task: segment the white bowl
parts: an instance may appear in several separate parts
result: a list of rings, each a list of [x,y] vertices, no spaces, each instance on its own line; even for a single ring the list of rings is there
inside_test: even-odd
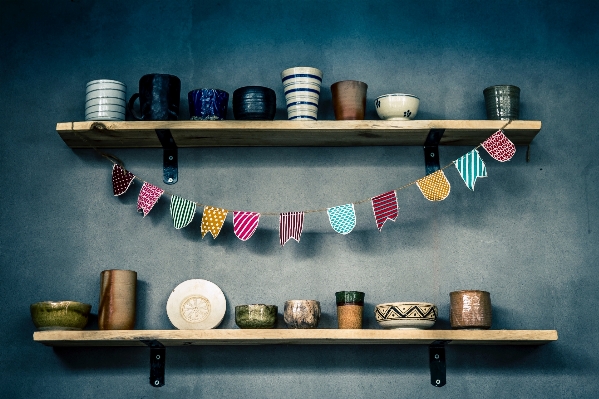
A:
[[[389,303],[380,304],[375,307],[375,317],[380,326],[386,329],[424,329],[431,328],[436,321],[438,312],[436,307],[433,303],[419,302],[393,302]]]
[[[375,103],[376,110],[380,118],[386,120],[410,120],[414,118],[418,112],[419,102],[419,98],[411,94],[396,93],[394,94],[388,94],[377,97]]]

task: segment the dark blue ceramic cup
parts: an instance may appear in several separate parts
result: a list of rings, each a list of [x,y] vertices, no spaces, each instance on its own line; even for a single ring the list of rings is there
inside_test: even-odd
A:
[[[190,115],[192,120],[225,120],[226,116],[229,97],[229,94],[225,91],[217,89],[196,89],[189,92],[188,96]]]

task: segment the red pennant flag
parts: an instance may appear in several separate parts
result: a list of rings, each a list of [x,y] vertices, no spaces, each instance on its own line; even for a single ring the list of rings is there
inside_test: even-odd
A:
[[[294,238],[299,243],[303,227],[304,216],[304,212],[290,212],[286,213],[280,213],[280,243],[283,247],[290,238]]]
[[[233,211],[233,217],[234,233],[240,240],[245,241],[249,239],[253,235],[257,228],[259,223],[260,213],[251,212]]]
[[[142,209],[144,217],[149,213],[164,191],[158,187],[146,182],[144,183],[138,197],[137,208],[138,213]]]
[[[120,165],[114,164],[113,168],[112,175],[113,190],[114,196],[119,196],[125,193],[132,183],[135,176],[130,172],[125,171]]]
[[[515,145],[506,137],[502,130],[499,130],[491,136],[485,141],[482,144],[483,148],[495,159],[501,162],[505,162],[510,160],[512,158],[516,151]]]
[[[387,219],[395,221],[398,216],[398,205],[395,191],[394,190],[371,198],[373,210],[376,222],[377,227],[380,232],[382,228]]]

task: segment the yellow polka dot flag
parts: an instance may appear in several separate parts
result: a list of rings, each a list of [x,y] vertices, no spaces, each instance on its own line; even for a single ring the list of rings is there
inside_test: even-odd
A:
[[[450,184],[442,170],[439,170],[426,176],[416,181],[417,184],[425,198],[431,201],[440,201],[445,199],[449,195],[450,191]]]
[[[209,231],[215,239],[217,237],[223,225],[227,215],[228,211],[226,209],[211,207],[213,206],[205,206],[201,225],[201,231],[202,239]]]

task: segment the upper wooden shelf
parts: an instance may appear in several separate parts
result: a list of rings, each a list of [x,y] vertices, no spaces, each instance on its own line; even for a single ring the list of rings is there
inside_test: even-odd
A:
[[[178,147],[263,146],[348,146],[423,145],[431,129],[446,129],[439,145],[477,145],[481,143],[493,133],[505,125],[506,121],[480,120],[422,120],[400,121],[367,120],[357,121],[220,121],[108,122],[66,122],[57,124],[57,132],[70,148],[162,148],[155,132],[156,129],[169,129]],[[541,122],[516,120],[511,122],[504,130],[507,137],[517,145],[529,145],[541,128]]]
[[[276,344],[430,344],[436,341],[447,341],[451,344],[488,345],[541,345],[558,339],[557,330],[385,330],[295,329],[262,329],[258,330],[242,329],[214,329],[212,330],[155,330],[73,331],[38,331],[33,334],[34,341],[50,346],[147,346],[143,341],[157,341],[166,346],[215,345],[253,345]]]

